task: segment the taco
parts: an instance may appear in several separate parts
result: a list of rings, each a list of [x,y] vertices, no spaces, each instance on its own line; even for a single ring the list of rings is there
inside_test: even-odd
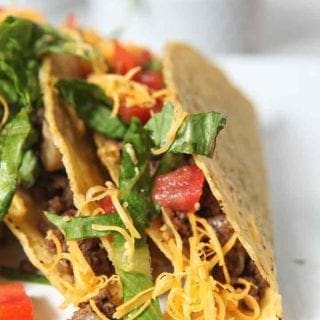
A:
[[[45,217],[44,212],[49,211],[64,217],[77,215],[77,208],[84,204],[86,191],[94,185],[103,184],[108,177],[107,173],[100,165],[88,133],[75,115],[57,102],[56,93],[52,90],[51,75],[58,79],[82,77],[98,63],[97,57],[91,48],[65,32],[44,24],[40,24],[18,17],[17,11],[10,12],[4,15],[0,25],[1,79],[0,91],[1,108],[1,139],[0,217],[20,242],[29,260],[65,297],[65,305],[72,304],[91,303],[93,309],[103,304],[105,313],[113,313],[114,305],[121,302],[121,288],[117,288],[119,281],[114,277],[114,269],[106,251],[98,238],[79,241],[66,241],[60,230]],[[86,213],[92,212],[99,206],[93,201],[86,205]]]
[[[226,78],[221,72],[193,49],[183,44],[171,44],[166,47],[163,61],[144,48],[103,38],[94,32],[73,25],[66,29],[69,37],[58,37],[58,44],[41,37],[39,54],[34,58],[39,63],[35,74],[39,75],[44,107],[43,143],[50,144],[54,156],[46,157],[57,161],[45,168],[46,151],[42,156],[42,169],[30,187],[24,186],[20,168],[25,168],[23,159],[29,149],[34,149],[39,142],[30,146],[26,137],[19,150],[21,159],[15,166],[17,192],[13,189],[14,198],[4,220],[22,244],[29,259],[65,297],[66,302],[79,306],[73,320],[89,319],[281,319],[281,299],[278,292],[272,245],[271,224],[266,197],[267,193],[256,120],[252,105]],[[162,316],[157,298],[165,294],[167,299]],[[10,99],[1,91],[5,103]],[[7,159],[3,150],[1,162]],[[62,171],[63,178],[55,178]]]

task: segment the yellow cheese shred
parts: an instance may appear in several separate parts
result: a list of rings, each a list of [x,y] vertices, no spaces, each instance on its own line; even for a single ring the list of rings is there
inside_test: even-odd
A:
[[[119,110],[120,104],[129,107],[136,106],[149,108],[154,106],[155,102],[155,98],[152,96],[151,92],[147,86],[131,80],[130,76],[134,75],[137,70],[136,68],[129,71],[129,74],[125,75],[113,74],[94,74],[89,77],[88,80],[90,82],[100,86],[104,91],[106,95],[112,98],[114,103],[112,113],[113,116],[117,114]]]
[[[95,302],[92,298],[91,300],[90,298],[89,303],[92,309],[101,320],[111,320],[107,317],[100,311]]]
[[[124,207],[120,204],[119,197],[119,190],[111,181],[107,181],[105,186],[94,186],[89,189],[86,194],[85,200],[80,209],[81,212],[85,212],[86,205],[91,202],[96,202],[102,199],[109,195],[115,208],[125,226],[128,230],[133,238],[137,238],[138,239],[142,237],[135,227],[133,223],[132,219],[130,215]],[[97,213],[105,213],[101,207]]]
[[[171,212],[167,210],[162,210],[163,221],[171,233],[171,238],[165,240],[166,244],[162,249],[170,251],[167,256],[173,257],[172,263],[174,267],[173,273],[163,273],[158,276],[155,282],[155,286],[142,292],[117,308],[115,315],[118,319],[135,310],[131,315],[137,314],[154,299],[161,295],[167,293],[166,316],[171,319],[182,320],[189,320],[200,319],[207,320],[216,319],[221,320],[230,319],[256,320],[259,316],[261,311],[258,302],[248,293],[253,285],[250,281],[240,278],[236,280],[237,288],[230,284],[230,277],[223,257],[232,249],[238,238],[235,232],[223,247],[221,245],[213,229],[207,221],[191,212],[188,215],[193,235],[189,238],[189,249],[188,259],[182,252],[182,240],[171,220]],[[211,270],[217,263],[221,268],[225,267],[225,283],[221,283],[212,277]],[[248,309],[243,310],[243,305],[246,305]],[[130,320],[135,319],[130,316]]]
[[[120,280],[118,276],[114,275],[109,278],[106,275],[96,276],[83,255],[76,241],[67,241],[68,248],[69,252],[63,252],[62,245],[58,237],[54,234],[52,230],[48,230],[47,238],[52,240],[55,244],[57,253],[55,255],[53,263],[48,266],[44,266],[44,274],[52,273],[53,269],[57,267],[60,260],[63,259],[68,260],[71,265],[73,273],[73,278],[70,278],[60,275],[59,280],[59,286],[64,292],[66,298],[64,302],[61,306],[63,308],[70,304],[78,305],[80,303],[91,299],[98,295],[100,291],[111,283],[119,287],[120,289]]]
[[[114,231],[120,233],[124,238],[126,242],[125,247],[125,254],[126,262],[123,266],[124,271],[129,271],[132,269],[133,263],[132,259],[134,254],[135,243],[134,238],[131,237],[125,230],[125,229],[115,226],[108,226],[93,224],[91,229],[98,231]]]
[[[0,96],[0,103],[2,107],[3,111],[2,116],[0,123],[0,129],[4,126],[8,119],[9,115],[9,107],[7,102],[5,98],[1,95]]]
[[[55,268],[58,264],[62,257],[63,252],[61,243],[57,236],[54,234],[52,230],[49,230],[47,233],[46,239],[52,240],[56,248],[56,253],[54,261],[49,267],[49,270],[51,270]]]
[[[183,111],[181,107],[175,107],[174,110],[175,115],[173,116],[173,120],[171,124],[171,126],[166,135],[166,141],[164,145],[157,149],[156,148],[152,148],[151,150],[153,154],[158,155],[159,155],[167,151],[173,142],[178,131],[178,130],[181,126],[184,120],[187,115],[187,113]]]

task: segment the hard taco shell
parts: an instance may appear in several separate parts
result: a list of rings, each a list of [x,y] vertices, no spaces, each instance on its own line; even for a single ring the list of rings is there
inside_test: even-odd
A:
[[[248,99],[230,83],[226,76],[215,66],[194,49],[187,45],[178,43],[171,43],[166,46],[164,57],[164,73],[166,84],[172,92],[174,98],[186,113],[194,113],[214,111],[224,114],[227,118],[227,124],[218,137],[214,154],[212,159],[202,156],[195,156],[194,160],[204,173],[214,196],[219,202],[228,220],[237,234],[240,241],[257,267],[262,276],[266,279],[270,286],[266,291],[261,303],[261,314],[260,319],[279,319],[282,315],[281,301],[276,280],[276,270],[273,251],[272,224],[268,202],[267,183],[263,164],[262,151],[254,107]]]

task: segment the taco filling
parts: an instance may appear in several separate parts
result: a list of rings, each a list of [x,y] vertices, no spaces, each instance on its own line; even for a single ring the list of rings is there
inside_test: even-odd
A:
[[[228,117],[238,117],[237,112],[229,112],[228,105],[221,103],[216,112],[212,97],[224,96],[231,86],[221,78],[203,78],[191,61],[194,56],[200,71],[202,67],[214,74],[203,58],[191,49],[181,47],[182,57],[170,46],[163,61],[147,49],[100,36],[69,21],[61,31],[48,26],[42,21],[33,22],[20,17],[11,17],[8,11],[0,25],[0,39],[10,39],[18,44],[16,52],[4,40],[0,40],[0,57],[8,68],[5,78],[6,85],[0,85],[0,100],[3,107],[0,137],[0,216],[20,241],[29,259],[65,297],[64,307],[71,303],[78,307],[72,320],[105,319],[261,319],[271,314],[274,320],[280,313],[274,271],[269,272],[269,263],[261,263],[258,252],[250,245],[251,233],[265,246],[264,238],[256,224],[253,211],[240,218],[249,220],[253,229],[243,229],[233,211],[241,201],[246,202],[247,198],[238,196],[234,190],[242,187],[231,183],[228,192],[220,187],[216,175],[221,168],[225,180],[232,182],[239,172],[225,169],[228,163],[246,162],[240,157],[224,157],[219,148],[220,131],[229,133],[223,109]],[[250,138],[236,132],[226,152],[251,145]],[[200,81],[205,81],[216,94],[197,88],[196,93],[190,94]],[[219,167],[217,171],[209,169],[205,162],[219,163],[221,155],[226,164]],[[14,140],[15,128],[22,122],[26,128]],[[21,34],[27,28],[31,30],[29,41],[25,41]],[[158,300],[162,295],[167,298],[162,312]],[[247,123],[245,108],[241,119],[245,128]],[[184,61],[184,54],[191,57],[190,63]],[[10,163],[12,154],[16,155],[15,163]],[[31,66],[23,70],[22,65]]]

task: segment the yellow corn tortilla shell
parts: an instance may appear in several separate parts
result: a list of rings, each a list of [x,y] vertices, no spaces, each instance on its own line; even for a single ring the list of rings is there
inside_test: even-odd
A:
[[[237,234],[239,239],[251,258],[255,263],[262,276],[266,279],[270,286],[261,302],[262,311],[260,319],[279,319],[282,315],[281,298],[279,294],[276,279],[276,270],[273,251],[272,224],[268,203],[267,183],[264,170],[261,147],[256,116],[251,102],[246,98],[233,86],[222,72],[198,52],[187,45],[178,43],[171,43],[166,46],[163,63],[165,80],[168,87],[172,92],[174,98],[186,113],[195,113],[213,111],[219,112],[227,116],[227,124],[218,137],[213,159],[202,156],[195,156],[194,160],[204,173],[214,196],[219,202],[228,220]]]
[[[54,273],[50,272],[50,267],[54,261],[54,256],[47,250],[44,237],[39,230],[38,226],[44,205],[41,201],[37,201],[31,197],[28,193],[23,190],[18,190],[13,199],[11,206],[7,215],[5,216],[4,221],[11,231],[17,238],[20,242],[28,258],[36,268],[40,270],[60,292],[64,292],[65,289],[61,281],[61,279],[68,282],[71,282],[70,276],[56,272]]]
[[[97,154],[101,162],[107,169],[114,183],[119,186],[120,167],[120,163],[121,159],[120,152],[121,147],[120,142],[116,141],[112,139],[109,139],[100,134],[96,133],[94,135],[94,141],[96,145],[97,150]]]
[[[42,213],[45,208],[45,202],[36,195],[31,195],[28,191],[18,190],[4,221],[20,242],[26,254],[33,265],[37,267],[64,296],[67,302],[76,304],[96,289],[102,278],[95,275],[91,267],[82,254],[76,241],[67,241],[73,271],[81,281],[74,283],[72,278],[68,274],[62,273],[56,268],[52,268],[56,256],[49,252],[45,244],[45,240],[38,227]],[[92,141],[88,137],[84,125],[68,107],[61,105],[54,87],[54,77],[50,59],[46,58],[40,72],[40,82],[44,103],[44,120],[47,124],[54,144],[62,155],[62,161],[66,171],[74,197],[74,204],[79,210],[85,201],[85,195],[90,186],[103,185],[107,173],[100,167]],[[121,298],[121,289],[117,283],[111,283],[108,287],[116,302]],[[97,205],[91,204],[85,207],[90,215]]]
[[[62,160],[69,178],[71,189],[74,195],[74,201],[77,208],[81,207],[83,201],[83,197],[89,188],[96,185],[103,185],[105,174],[99,166],[99,162],[96,156],[96,152],[92,141],[88,138],[88,134],[81,120],[75,114],[73,110],[61,105],[57,98],[52,77],[51,63],[48,58],[44,63],[40,72],[40,82],[43,94],[44,94],[45,118],[49,125],[53,141],[56,146],[62,154]]]

